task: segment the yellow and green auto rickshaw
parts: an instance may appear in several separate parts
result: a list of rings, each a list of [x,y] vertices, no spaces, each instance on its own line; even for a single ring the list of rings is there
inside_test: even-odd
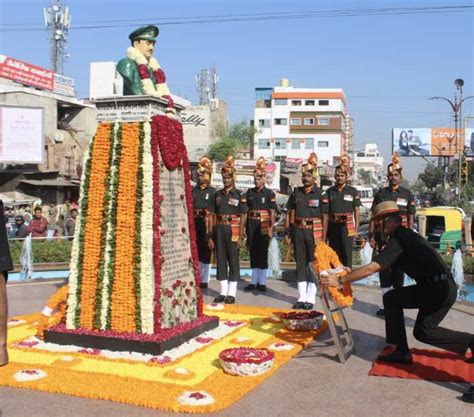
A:
[[[464,211],[460,208],[444,206],[438,206],[440,207],[422,208],[417,210],[418,226],[419,232],[425,236],[430,243],[437,249],[443,253],[454,250],[460,247],[462,242],[462,221],[465,215]],[[424,216],[426,219],[425,227],[423,228],[420,221]]]

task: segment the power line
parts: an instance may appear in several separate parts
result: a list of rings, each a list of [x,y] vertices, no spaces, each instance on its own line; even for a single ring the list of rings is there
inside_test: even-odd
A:
[[[132,26],[132,22],[138,23],[139,22],[157,20],[157,24],[161,26],[174,25],[181,25],[215,23],[243,22],[299,19],[322,18],[358,17],[363,16],[398,15],[415,14],[452,13],[464,12],[474,8],[474,5],[462,5],[460,6],[442,6],[432,7],[428,6],[418,7],[394,8],[372,9],[346,9],[323,11],[325,10],[302,12],[261,13],[241,15],[220,15],[208,16],[184,18],[174,18],[174,20],[166,21],[173,18],[154,18],[123,20],[113,21],[109,20],[84,22],[87,23],[105,23],[128,22],[124,24],[109,24],[78,26],[73,27],[75,30],[94,29],[106,29]],[[0,32],[29,31],[41,31],[45,29],[27,28],[13,28],[1,29]]]

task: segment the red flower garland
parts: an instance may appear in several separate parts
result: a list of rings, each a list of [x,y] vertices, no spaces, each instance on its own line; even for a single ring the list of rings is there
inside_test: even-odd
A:
[[[141,79],[149,79],[150,77],[148,69],[146,65],[142,64],[141,64],[137,66],[139,67],[138,68],[139,74]]]
[[[155,291],[154,298],[154,332],[157,333],[161,330],[161,308],[160,304],[161,290],[161,271],[162,259],[160,251],[160,231],[159,227],[160,223],[160,208],[159,187],[160,161],[158,130],[156,127],[157,123],[157,119],[153,119],[151,126],[151,148],[153,160],[153,224],[153,246],[154,256],[153,260],[154,266]]]
[[[154,222],[155,226],[154,235],[154,245],[155,289],[155,333],[161,329],[161,310],[159,302],[161,295],[160,289],[161,283],[161,270],[162,258],[160,252],[160,232],[158,227],[160,214],[159,206],[160,202],[164,196],[160,196],[159,183],[159,161],[160,153],[164,164],[168,170],[172,170],[182,168],[184,172],[185,193],[187,210],[192,259],[189,260],[193,265],[196,283],[197,305],[197,312],[198,318],[202,316],[203,312],[203,298],[200,286],[201,279],[199,269],[198,255],[194,222],[191,183],[189,164],[186,148],[184,144],[182,125],[179,121],[171,119],[166,116],[157,115],[152,118],[152,152],[154,163]]]

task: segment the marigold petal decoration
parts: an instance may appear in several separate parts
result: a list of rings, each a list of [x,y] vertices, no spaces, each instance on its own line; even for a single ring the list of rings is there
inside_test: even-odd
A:
[[[33,345],[35,329],[30,326],[37,320],[38,314],[18,317],[12,320],[25,321],[13,328],[9,342],[11,360],[8,366],[0,368],[0,386],[25,387],[45,392],[58,393],[86,398],[107,400],[178,413],[198,412],[207,413],[219,411],[229,407],[271,375],[327,329],[327,325],[310,332],[295,333],[285,330],[280,323],[264,330],[250,322],[261,323],[273,314],[285,313],[289,311],[272,308],[231,305],[227,305],[225,310],[216,312],[222,321],[219,327],[203,334],[202,338],[213,338],[206,344],[191,341],[158,356],[126,352],[114,352],[57,345],[41,341]],[[250,344],[255,349],[268,349],[274,356],[273,366],[260,376],[238,377],[225,374],[219,365],[219,353],[224,350]],[[225,325],[225,321],[245,323],[236,327]],[[255,376],[255,365],[249,368]],[[21,343],[24,347],[14,346]],[[237,340],[243,344],[236,345]],[[40,358],[41,366],[37,365]]]

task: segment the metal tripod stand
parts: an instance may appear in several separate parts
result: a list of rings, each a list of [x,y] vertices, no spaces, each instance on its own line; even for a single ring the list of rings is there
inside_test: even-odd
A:
[[[312,264],[310,263],[308,267],[310,275],[314,281],[318,290],[317,293],[321,301],[333,342],[336,346],[340,362],[345,363],[346,361],[355,350],[355,347],[353,339],[343,311],[344,307],[337,306],[332,300],[325,287],[320,284],[319,280]],[[339,321],[339,325],[335,324]]]

